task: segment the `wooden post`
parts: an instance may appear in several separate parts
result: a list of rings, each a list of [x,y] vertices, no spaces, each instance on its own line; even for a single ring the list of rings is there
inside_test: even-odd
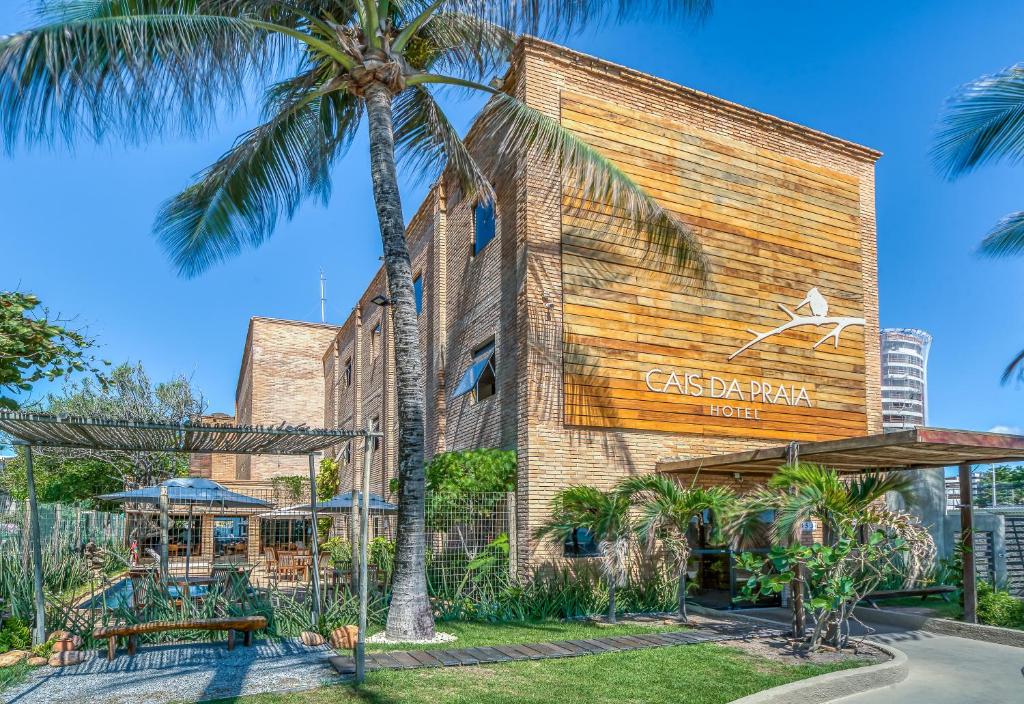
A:
[[[40,645],[46,641],[45,618],[45,598],[43,581],[40,527],[35,482],[34,482],[32,449],[30,445],[25,445],[26,477],[28,493],[30,543],[33,567],[35,622],[32,637],[34,645]]]
[[[800,569],[797,576],[790,584],[792,612],[792,627],[794,638],[801,642],[806,636],[806,620],[804,606],[803,575]],[[799,442],[790,442],[786,451],[786,465],[796,465],[799,461]],[[791,535],[791,540],[796,539]]]
[[[319,551],[318,517],[317,511],[316,464],[315,454],[309,453],[310,504],[313,532],[311,540],[312,563],[312,589],[313,593],[312,624],[314,630],[318,630],[321,604],[321,596],[319,572],[320,568]]]
[[[368,499],[372,457],[373,436],[368,433],[364,439],[364,455],[361,500],[360,533],[359,546],[360,564],[359,587],[359,626],[355,651],[356,683],[361,684],[365,678],[365,633],[367,625],[368,596],[367,571],[367,562],[369,507]],[[371,430],[368,422],[367,429]]]
[[[159,549],[161,578],[168,577],[169,565],[168,549],[169,545],[169,499],[167,486],[161,486],[159,499],[160,521],[160,544]]]
[[[963,618],[966,623],[977,623],[977,590],[975,564],[973,525],[973,501],[971,479],[971,464],[960,464],[959,469],[960,503],[961,538],[963,579],[964,614]]]

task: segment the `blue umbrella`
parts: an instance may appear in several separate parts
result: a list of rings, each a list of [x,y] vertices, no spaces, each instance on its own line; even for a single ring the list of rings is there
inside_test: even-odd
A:
[[[168,503],[189,504],[189,518],[186,525],[186,552],[185,575],[188,581],[190,567],[192,515],[192,507],[196,504],[226,508],[267,507],[273,505],[266,501],[234,492],[211,480],[197,477],[169,479],[157,485],[134,490],[101,495],[97,498],[104,500],[125,503],[137,503],[160,504],[161,487],[167,487]]]
[[[338,513],[349,511],[353,508],[353,500],[360,501],[361,492],[355,491],[349,491],[337,495],[328,500],[316,502],[317,512]],[[397,512],[398,506],[388,502],[379,495],[374,493],[369,493],[369,507],[370,511]],[[311,513],[312,509],[311,504],[307,503],[282,508],[261,516],[267,517],[300,513]]]
[[[162,487],[166,487],[170,503],[200,504],[225,507],[266,507],[272,505],[266,501],[234,492],[211,480],[197,477],[168,479],[159,485],[133,490],[102,495],[98,497],[103,500],[127,503],[143,503],[158,504]]]

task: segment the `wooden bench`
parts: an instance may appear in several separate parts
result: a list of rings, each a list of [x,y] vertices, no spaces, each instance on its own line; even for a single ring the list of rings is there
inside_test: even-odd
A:
[[[932,586],[901,590],[895,590],[877,591],[869,594],[862,600],[877,608],[876,602],[880,600],[896,598],[913,597],[920,596],[923,600],[930,596],[937,595],[946,598],[951,594],[957,591],[956,587],[948,585],[936,585]]]
[[[157,621],[146,623],[109,626],[96,628],[92,634],[97,639],[108,638],[108,660],[112,662],[116,658],[117,637],[128,637],[128,655],[135,655],[137,648],[137,639],[139,635],[169,631],[192,630],[219,631],[227,631],[227,646],[229,651],[234,649],[234,635],[236,631],[242,632],[244,646],[251,646],[252,632],[267,627],[267,619],[262,616],[243,616],[245,617],[221,618],[187,621]]]

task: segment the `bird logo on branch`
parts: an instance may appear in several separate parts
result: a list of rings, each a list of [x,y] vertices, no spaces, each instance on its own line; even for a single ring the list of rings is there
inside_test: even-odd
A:
[[[838,316],[829,317],[829,305],[827,300],[816,287],[812,287],[802,301],[792,310],[779,303],[779,307],[789,316],[790,320],[769,331],[761,332],[747,329],[755,337],[729,356],[730,361],[755,345],[769,338],[791,329],[803,326],[813,326],[817,327],[832,326],[831,330],[815,343],[811,349],[816,349],[831,338],[834,348],[838,348],[840,336],[848,326],[865,326],[865,318]],[[802,315],[798,313],[805,305],[809,310],[811,315]]]

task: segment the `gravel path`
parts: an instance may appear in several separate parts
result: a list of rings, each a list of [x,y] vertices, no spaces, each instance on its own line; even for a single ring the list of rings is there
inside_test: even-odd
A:
[[[34,670],[27,682],[2,693],[3,701],[15,704],[49,704],[64,702],[90,702],[116,704],[163,704],[169,702],[190,702],[275,691],[308,689],[341,680],[326,659],[334,653],[326,646],[309,648],[294,640],[281,641],[259,641],[249,648],[239,646],[229,653],[224,643],[159,645],[141,645],[137,655],[131,658],[122,650],[115,662],[108,662],[104,656],[94,656],[81,665],[61,669],[45,667]]]

